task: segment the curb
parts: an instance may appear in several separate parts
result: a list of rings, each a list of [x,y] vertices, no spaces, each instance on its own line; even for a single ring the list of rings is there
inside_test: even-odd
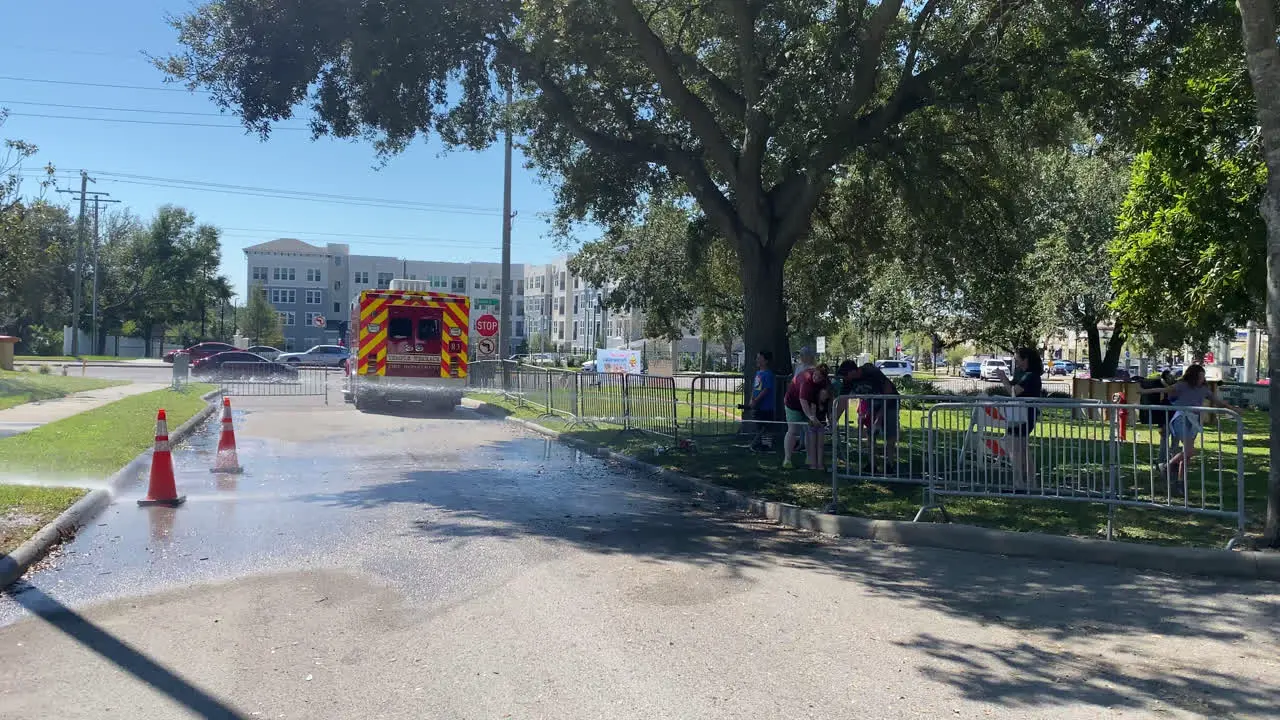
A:
[[[501,408],[479,401],[477,411],[521,426],[539,434],[550,437],[596,457],[612,460],[659,478],[676,488],[698,493],[714,501],[739,509],[788,527],[834,536],[851,537],[905,546],[921,546],[997,555],[1086,563],[1181,574],[1280,581],[1280,553],[1159,546],[1032,533],[1022,533],[962,525],[871,519],[818,512],[782,502],[767,501],[679,472],[649,464],[632,457],[570,437],[527,420],[509,416]]]
[[[107,479],[107,488],[94,489],[65,510],[57,517],[11,553],[0,558],[0,590],[6,587],[21,577],[31,565],[43,558],[54,545],[72,538],[78,529],[89,522],[111,502],[113,493],[148,463],[154,448],[148,448]],[[201,396],[208,404],[191,418],[170,433],[170,441],[176,443],[186,439],[219,408],[213,399],[221,394],[216,390]]]

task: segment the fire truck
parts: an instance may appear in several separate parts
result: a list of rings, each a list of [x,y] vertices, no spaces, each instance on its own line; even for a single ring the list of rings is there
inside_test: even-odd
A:
[[[396,279],[392,281],[389,289],[364,290],[352,301],[349,343],[351,349],[344,398],[366,412],[391,403],[416,403],[435,410],[449,410],[458,405],[467,385],[468,358],[469,300],[467,296],[431,291],[428,282]]]

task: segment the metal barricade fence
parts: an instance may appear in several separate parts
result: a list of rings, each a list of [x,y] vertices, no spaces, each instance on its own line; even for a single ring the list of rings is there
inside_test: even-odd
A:
[[[783,395],[793,376],[789,375],[775,375],[773,394],[773,406],[762,417],[743,422],[744,411],[742,406],[749,401],[751,389],[742,375],[698,375],[690,378],[689,388],[684,395],[685,399],[683,417],[686,434],[695,437],[709,437],[756,433],[763,424],[779,434],[785,431],[785,420],[783,406]]]
[[[945,511],[939,498],[948,496],[1009,498],[1096,503],[1108,506],[1107,537],[1112,536],[1115,507],[1136,507],[1234,519],[1237,540],[1243,535],[1246,522],[1244,480],[1244,425],[1242,417],[1229,410],[1111,403],[1057,402],[989,399],[934,404],[924,416],[928,432],[926,500],[920,514],[931,508]]]
[[[323,367],[287,365],[283,363],[259,362],[229,362],[207,369],[192,369],[192,379],[218,384],[223,394],[237,396],[324,396],[327,405],[329,374],[334,374],[336,379],[341,377],[340,372]]]
[[[623,376],[623,391],[625,430],[637,430],[674,439],[678,437],[678,407],[674,377],[628,374]]]
[[[501,370],[503,361],[495,360],[479,360],[468,363],[467,379],[469,391],[490,392],[502,392],[502,375]]]
[[[579,415],[581,420],[586,423],[615,425],[626,428],[626,374],[588,373],[579,373]]]
[[[547,414],[574,420],[579,416],[579,386],[580,372],[551,370],[546,372],[548,392]]]

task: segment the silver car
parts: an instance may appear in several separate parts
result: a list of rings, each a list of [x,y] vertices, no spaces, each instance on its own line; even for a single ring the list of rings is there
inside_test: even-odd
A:
[[[342,367],[350,354],[348,348],[337,345],[317,345],[304,352],[284,353],[277,356],[276,361],[281,363],[324,366],[329,367]]]

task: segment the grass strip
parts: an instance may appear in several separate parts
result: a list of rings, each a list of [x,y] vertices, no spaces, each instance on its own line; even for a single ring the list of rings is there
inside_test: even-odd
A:
[[[125,384],[121,381],[96,378],[50,375],[28,372],[0,371],[0,410],[31,402],[61,398],[71,394]]]
[[[471,395],[514,415],[595,445],[605,447],[655,465],[682,472],[768,500],[784,502],[811,509],[822,510],[831,502],[831,475],[800,468],[783,472],[780,452],[757,454],[746,450],[747,438],[737,436],[697,437],[697,451],[689,454],[669,447],[669,441],[640,433],[620,433],[621,426],[604,423],[570,426],[565,420],[542,417],[540,411],[504,399],[499,393]],[[954,522],[1003,530],[1096,538],[1106,537],[1107,509],[1102,504],[1022,499],[947,497],[945,504]],[[1114,511],[1116,539],[1165,545],[1223,548],[1235,531],[1229,520],[1171,511],[1121,507]],[[911,520],[921,505],[923,489],[919,486],[870,482],[841,481],[839,513],[876,519]],[[1249,532],[1261,532],[1264,515],[1269,443],[1267,414],[1251,410],[1245,414],[1244,459],[1245,498]],[[919,424],[919,413],[903,412],[904,432]],[[1222,439],[1234,449],[1234,437]],[[682,433],[688,418],[681,412]]]
[[[156,412],[161,406],[166,410],[170,429],[175,428],[198,413],[207,404],[200,397],[214,386],[195,384],[178,391],[165,389],[128,397],[98,408],[37,428],[32,431],[0,440],[0,467],[7,473],[54,478],[103,478],[111,475],[153,444]],[[0,484],[0,553],[10,552],[88,492],[82,488]]]

